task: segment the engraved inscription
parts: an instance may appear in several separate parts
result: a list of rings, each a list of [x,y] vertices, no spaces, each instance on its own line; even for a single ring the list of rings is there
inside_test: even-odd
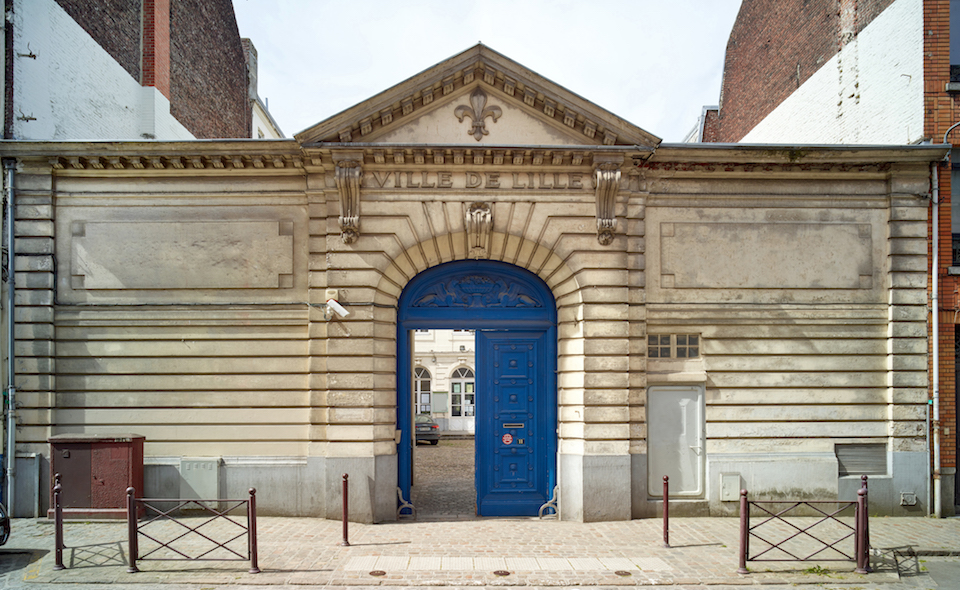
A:
[[[579,172],[550,173],[536,172],[507,172],[493,171],[489,172],[411,171],[376,170],[362,176],[361,183],[362,188],[379,189],[494,189],[569,190],[584,191],[593,190],[597,185],[596,179]]]

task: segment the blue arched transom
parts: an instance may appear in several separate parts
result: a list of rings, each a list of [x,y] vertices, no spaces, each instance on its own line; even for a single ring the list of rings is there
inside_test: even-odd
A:
[[[400,298],[398,320],[407,324],[406,329],[422,328],[421,323],[429,323],[432,328],[477,328],[502,325],[506,318],[530,327],[556,325],[556,307],[552,293],[539,277],[521,268],[504,263],[491,261],[462,261],[443,264],[420,273],[408,284]]]

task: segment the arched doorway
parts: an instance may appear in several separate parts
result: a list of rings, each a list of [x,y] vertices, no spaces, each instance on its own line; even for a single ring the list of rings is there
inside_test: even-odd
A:
[[[407,286],[400,297],[398,313],[398,429],[402,432],[398,453],[398,482],[403,498],[409,498],[413,479],[413,400],[412,334],[415,329],[476,329],[476,439],[475,474],[478,513],[482,516],[536,515],[540,507],[549,500],[556,481],[557,434],[556,343],[556,303],[546,283],[528,271],[505,263],[490,261],[460,261],[443,264],[420,273]]]

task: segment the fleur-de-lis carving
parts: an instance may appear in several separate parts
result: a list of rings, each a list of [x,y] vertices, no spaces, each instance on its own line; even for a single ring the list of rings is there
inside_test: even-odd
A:
[[[492,117],[494,123],[502,115],[502,111],[500,107],[496,106],[486,107],[487,96],[479,86],[470,96],[470,101],[472,106],[461,105],[456,108],[455,113],[461,123],[466,115],[473,120],[472,130],[468,132],[474,136],[477,141],[481,140],[483,136],[489,133],[485,125],[485,118]]]

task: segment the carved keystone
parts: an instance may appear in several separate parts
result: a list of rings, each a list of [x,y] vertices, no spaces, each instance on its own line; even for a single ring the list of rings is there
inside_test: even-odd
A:
[[[486,245],[493,224],[491,207],[486,203],[480,202],[474,202],[468,207],[465,217],[465,226],[471,248],[469,256],[474,259],[487,258],[487,253]]]

